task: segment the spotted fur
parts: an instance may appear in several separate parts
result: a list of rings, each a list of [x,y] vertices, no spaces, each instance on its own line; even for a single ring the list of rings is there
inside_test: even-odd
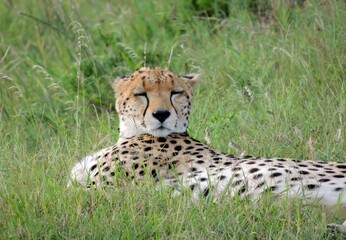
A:
[[[75,165],[71,173],[71,178],[86,188],[98,187],[104,185],[114,185],[116,181],[128,179],[135,183],[148,176],[159,184],[172,187],[176,193],[189,189],[194,196],[208,196],[213,192],[215,197],[226,192],[231,196],[250,196],[257,199],[262,193],[269,192],[278,196],[313,198],[330,207],[340,206],[345,212],[346,206],[346,163],[315,161],[305,161],[282,158],[269,158],[245,156],[239,157],[222,153],[190,137],[186,132],[191,106],[193,85],[198,81],[198,75],[178,76],[163,68],[141,68],[129,77],[124,77],[117,80],[114,85],[116,96],[116,107],[120,117],[120,138],[116,144],[84,158]]]

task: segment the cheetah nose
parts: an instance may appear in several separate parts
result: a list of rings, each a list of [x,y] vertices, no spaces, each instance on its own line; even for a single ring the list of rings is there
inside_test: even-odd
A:
[[[154,117],[162,123],[170,116],[170,112],[166,110],[160,110],[158,111],[157,111],[153,113],[153,117]]]

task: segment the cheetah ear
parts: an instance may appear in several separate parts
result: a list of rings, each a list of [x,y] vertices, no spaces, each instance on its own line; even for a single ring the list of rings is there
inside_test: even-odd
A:
[[[119,88],[121,84],[122,83],[128,80],[129,76],[128,75],[124,75],[120,77],[118,77],[114,80],[113,87],[114,92],[117,93],[119,90]]]
[[[184,80],[189,84],[192,86],[194,86],[196,82],[197,83],[199,81],[200,77],[201,74],[199,73],[191,73],[193,74],[181,75],[179,77]]]

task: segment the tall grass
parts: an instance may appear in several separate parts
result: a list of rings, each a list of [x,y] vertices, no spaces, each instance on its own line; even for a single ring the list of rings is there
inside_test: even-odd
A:
[[[346,162],[345,123],[346,116],[345,47],[346,6],[344,2],[336,0],[296,1],[294,5],[281,1],[213,1],[163,1],[85,1],[49,1],[4,1],[0,6],[0,229],[0,238],[7,239],[68,238],[112,239],[116,238],[195,239],[310,239],[333,238],[326,231],[326,224],[340,220],[337,212],[326,213],[318,204],[306,204],[299,201],[272,202],[265,198],[258,202],[239,199],[224,199],[215,205],[210,199],[192,202],[188,196],[172,197],[168,190],[154,191],[150,181],[135,189],[127,188],[88,193],[81,189],[66,189],[70,168],[76,160],[89,153],[115,143],[118,136],[118,122],[111,85],[116,76],[130,73],[142,65],[168,67],[177,73],[203,72],[203,80],[196,89],[189,131],[191,135],[202,140],[208,127],[212,146],[231,153],[311,159]]]

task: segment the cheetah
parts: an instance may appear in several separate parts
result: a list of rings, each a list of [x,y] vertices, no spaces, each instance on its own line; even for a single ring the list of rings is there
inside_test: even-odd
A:
[[[225,154],[189,136],[187,130],[192,101],[192,91],[200,77],[199,73],[179,76],[164,68],[151,68],[143,67],[136,71],[130,76],[124,76],[117,79],[113,86],[116,99],[116,109],[119,114],[120,128],[119,138],[116,144],[86,157],[76,163],[71,172],[71,179],[87,189],[108,185],[115,185],[120,170],[124,173],[123,177],[136,181],[149,177],[158,185],[171,187],[176,195],[188,188],[193,197],[207,196],[212,193],[217,196],[226,192],[232,197],[237,195],[241,197],[249,196],[255,199],[267,191],[276,196],[301,197],[318,200],[322,204],[330,208],[339,207],[346,213],[346,163],[305,160],[306,161],[283,158],[270,158],[245,156],[239,157],[229,154]]]

